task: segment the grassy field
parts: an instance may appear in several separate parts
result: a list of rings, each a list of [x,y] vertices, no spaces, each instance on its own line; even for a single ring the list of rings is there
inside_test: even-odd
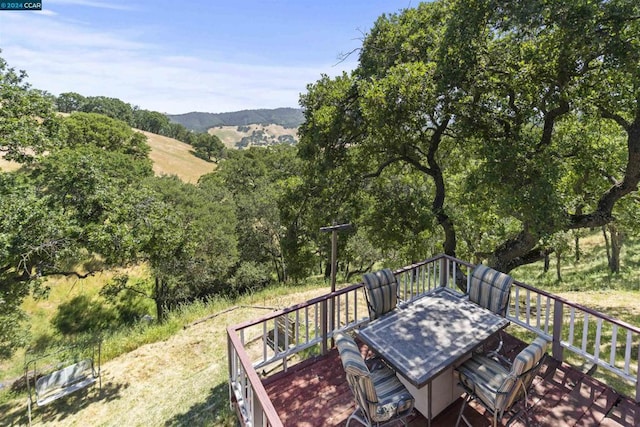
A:
[[[552,258],[549,271],[545,272],[543,262],[527,265],[511,272],[515,279],[545,290],[571,301],[596,310],[633,325],[640,326],[640,245],[639,241],[627,241],[623,247],[621,268],[618,274],[611,273],[607,264],[606,248],[601,232],[596,231],[580,239],[581,256],[578,262],[573,252],[568,253],[560,259],[561,271],[561,280],[558,280],[556,269],[557,260]],[[632,397],[635,392],[635,388],[603,368],[598,368],[591,376]],[[594,366],[570,352],[566,351],[565,356],[567,362],[585,371]],[[603,328],[603,344],[601,351],[609,352],[610,348],[606,341],[607,328]],[[588,335],[590,340],[595,340],[595,327],[591,327]],[[582,320],[578,319],[576,323],[576,331],[581,331]],[[522,334],[523,339],[529,339],[526,334]],[[637,366],[631,366],[632,373]],[[639,343],[634,343],[636,349]]]
[[[148,137],[148,142],[151,147],[150,157],[153,162],[153,169],[156,175],[161,175],[170,174],[176,175],[186,182],[192,183],[196,183],[199,177],[205,174],[212,172],[216,167],[215,163],[208,162],[193,155],[193,148],[189,145],[174,139],[143,131],[140,131]]]
[[[176,175],[184,181],[191,183],[196,183],[199,177],[215,170],[216,164],[196,157],[193,153],[193,148],[189,145],[175,139],[143,131],[139,131],[147,136],[151,151],[149,155],[153,163],[153,169],[156,175]],[[9,172],[20,169],[20,164],[6,160],[0,157],[0,171]]]
[[[97,426],[202,425],[235,426],[235,416],[228,408],[228,398],[226,354],[226,326],[259,316],[276,308],[286,307],[302,300],[306,300],[326,292],[326,285],[316,285],[295,288],[277,287],[233,301],[218,299],[189,306],[175,314],[163,325],[141,325],[107,337],[103,346],[105,355],[102,367],[103,383],[101,396],[95,391],[67,398],[44,408],[36,408],[34,421],[36,425],[74,426],[89,425]],[[26,408],[25,393],[5,391],[0,398],[0,425],[24,425],[28,422]]]

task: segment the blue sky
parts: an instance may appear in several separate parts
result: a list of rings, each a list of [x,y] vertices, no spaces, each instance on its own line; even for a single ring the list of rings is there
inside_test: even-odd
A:
[[[42,0],[43,11],[0,11],[0,55],[12,67],[27,71],[31,85],[57,95],[63,92],[77,92],[83,95],[115,97],[142,108],[174,114],[192,111],[223,112],[257,108],[298,107],[299,95],[322,74],[337,75],[356,66],[357,54],[340,63],[339,56],[360,47],[363,34],[370,30],[377,17],[384,13],[394,13],[417,4],[418,0],[215,0],[203,1],[129,0]]]

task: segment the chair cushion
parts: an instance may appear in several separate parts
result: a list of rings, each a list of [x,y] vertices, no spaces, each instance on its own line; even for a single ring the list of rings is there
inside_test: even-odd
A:
[[[369,375],[369,370],[365,363],[359,348],[354,339],[349,335],[342,333],[338,333],[334,337],[345,372],[357,375]]]
[[[487,407],[492,409],[496,412],[502,411],[508,408],[523,395],[523,389],[528,389],[532,382],[536,370],[532,370],[544,356],[549,341],[541,337],[537,337],[533,342],[519,353],[514,360],[509,370],[493,359],[482,355],[474,356],[458,368],[460,382],[483,402]]]
[[[347,378],[348,383],[350,384],[355,397],[360,407],[368,413],[375,413],[376,407],[378,400],[373,380],[359,348],[352,337],[343,333],[337,333],[334,337]]]
[[[397,415],[405,416],[412,410],[414,402],[413,398],[396,376],[395,372],[382,363],[375,363],[370,372],[362,356],[359,348],[351,336],[339,332],[334,337],[347,378],[358,404],[373,422],[387,421]]]
[[[413,409],[414,399],[403,384],[398,379],[394,371],[385,366],[371,372],[371,377],[377,394],[378,402],[371,412],[371,417],[373,421],[380,422],[386,421],[397,415],[401,415]]]
[[[500,315],[505,316],[509,300],[511,283],[513,283],[513,278],[506,274],[499,272],[479,263],[475,268],[471,274],[469,294],[469,299],[473,302],[492,311]]]
[[[506,368],[496,361],[486,356],[479,355],[473,357],[458,368],[460,382],[468,389],[472,391],[486,406],[497,411],[504,409],[509,399],[507,394],[512,387],[516,380]]]
[[[513,361],[512,372],[516,375],[521,375],[532,369],[542,358],[546,351],[548,345],[548,341],[541,337],[537,337],[533,342],[519,353]]]
[[[379,317],[387,313],[395,308],[397,304],[397,298],[398,284],[394,274],[390,269],[384,269],[376,272],[368,273],[363,276],[364,288],[367,295],[371,320]]]
[[[511,372],[511,376],[518,379],[517,388],[514,393],[510,393],[506,405],[511,406],[513,402],[519,399],[524,393],[524,391],[529,389],[537,372],[537,367],[544,356],[548,345],[548,341],[541,337],[537,337],[534,341],[517,355],[513,362]]]

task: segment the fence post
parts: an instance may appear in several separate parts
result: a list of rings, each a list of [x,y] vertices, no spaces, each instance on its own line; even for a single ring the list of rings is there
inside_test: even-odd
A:
[[[235,395],[232,388],[232,384],[235,379],[234,365],[233,362],[234,353],[233,353],[231,340],[229,336],[229,332],[227,330],[227,357],[229,373],[228,383],[229,399],[229,403],[230,409],[233,409],[233,403]]]
[[[561,344],[561,340],[563,324],[563,310],[564,304],[558,300],[554,300],[554,318],[553,325],[552,348],[552,356],[557,360],[561,362],[563,361],[563,348]]]
[[[321,348],[322,346],[322,353],[323,355],[327,354],[328,350],[327,346],[328,336],[328,318],[327,301],[322,299],[321,303],[321,329],[322,343]]]
[[[448,259],[444,257],[442,257],[439,261],[439,286],[442,287],[446,287],[447,285],[447,278],[449,273],[448,270]]]
[[[636,392],[635,399],[636,403],[640,403],[640,344],[638,347],[638,367],[636,375]]]
[[[255,393],[251,393],[253,402],[252,406],[253,408],[253,423],[252,427],[262,427],[265,425],[264,420],[264,412],[261,404],[259,399],[255,397]]]

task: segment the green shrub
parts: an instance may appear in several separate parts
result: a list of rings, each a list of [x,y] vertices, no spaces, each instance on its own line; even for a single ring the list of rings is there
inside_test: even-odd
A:
[[[117,322],[118,316],[114,309],[105,305],[98,300],[92,299],[85,295],[79,295],[64,303],[60,304],[57,311],[52,320],[52,324],[57,331],[64,335],[75,335],[83,333],[100,331],[107,328]]]

